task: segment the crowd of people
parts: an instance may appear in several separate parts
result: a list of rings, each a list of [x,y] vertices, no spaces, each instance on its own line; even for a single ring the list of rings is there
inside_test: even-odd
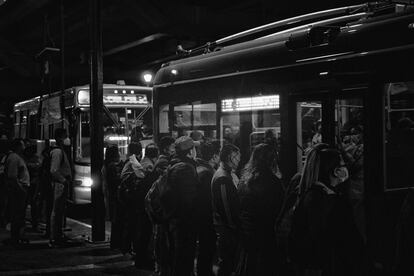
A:
[[[24,244],[29,242],[25,235],[25,224],[26,210],[30,204],[31,223],[32,227],[30,231],[42,233],[39,228],[39,221],[42,217],[46,223],[46,227],[43,236],[49,239],[51,247],[57,247],[65,244],[67,240],[63,233],[66,199],[72,176],[72,167],[65,148],[71,145],[66,130],[58,127],[55,131],[56,146],[48,146],[43,150],[41,159],[37,153],[37,145],[31,144],[29,140],[15,139],[11,142],[9,149],[1,158],[0,171],[0,192],[1,196],[0,209],[0,227],[4,228],[10,222],[10,238],[4,241],[5,244],[15,245]]]
[[[117,145],[110,145],[106,148],[103,169],[103,190],[107,215],[111,222],[110,248],[133,258],[136,267],[155,271],[155,275],[166,276],[287,275],[367,275],[371,266],[367,251],[362,219],[356,216],[354,190],[361,186],[362,148],[353,146],[362,140],[360,131],[352,130],[343,140],[340,147],[318,142],[308,149],[303,169],[294,176],[286,187],[282,183],[278,169],[278,141],[270,134],[263,142],[255,146],[246,164],[241,164],[241,149],[227,141],[210,140],[193,135],[174,138],[167,136],[162,137],[157,145],[153,143],[146,146],[144,152],[140,142],[131,142],[128,146],[128,157],[122,162]],[[36,156],[36,150],[19,139],[14,140],[10,151],[2,158],[3,170],[7,193],[8,203],[2,200],[1,217],[2,226],[9,220],[11,224],[11,237],[7,242],[14,244],[25,243],[23,232],[26,207],[31,204],[32,228],[37,229],[40,210],[46,209],[46,236],[50,238],[50,246],[58,246],[66,242],[62,231],[67,188],[71,179],[71,166],[65,151],[65,145],[70,145],[64,128],[55,131],[56,146],[47,148],[43,153],[43,163]]]
[[[355,275],[363,275],[366,267],[365,240],[357,225],[348,191],[350,174],[348,170],[349,150],[335,148],[323,143],[318,143],[308,149],[306,161],[303,170],[293,177],[286,189],[279,178],[277,144],[276,139],[267,139],[254,147],[247,163],[241,166],[241,149],[227,141],[220,142],[190,135],[174,139],[168,136],[162,137],[157,145],[151,144],[146,147],[144,157],[139,143],[129,143],[127,163],[119,162],[118,149],[114,146],[107,149],[104,170],[108,203],[112,221],[111,248],[120,250],[125,254],[132,254],[137,267],[155,270],[156,275]],[[212,271],[215,265],[218,271]]]

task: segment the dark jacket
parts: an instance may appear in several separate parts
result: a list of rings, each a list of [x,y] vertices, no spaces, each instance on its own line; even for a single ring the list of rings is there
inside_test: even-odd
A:
[[[275,275],[275,267],[274,258],[276,251],[276,239],[274,229],[274,225],[282,205],[284,195],[284,191],[280,180],[270,170],[250,179],[241,181],[238,188],[240,197],[240,214],[242,237],[243,246],[246,256],[243,267],[245,267],[244,275]]]
[[[196,168],[196,162],[188,157],[179,158],[181,157],[176,157],[171,160],[170,166],[169,177],[168,181],[170,181],[175,191],[176,201],[176,211],[174,216],[176,219],[189,222],[189,221],[194,222],[196,218],[197,210],[196,206],[196,202],[199,186]]]
[[[117,199],[117,195],[121,180],[120,177],[123,163],[112,162],[108,162],[110,163],[104,164],[103,172],[104,178],[104,183],[103,187],[105,203],[106,211],[109,216],[109,220],[113,221],[115,217],[115,212]]]
[[[355,225],[352,214],[352,209],[344,195],[339,193],[328,193],[326,189],[320,185],[315,185],[304,195],[295,212],[293,223],[293,233],[290,240],[290,244],[295,240],[297,247],[296,252],[300,254],[294,254],[294,262],[305,268],[312,268],[321,269],[329,271],[335,275],[357,275],[360,268],[360,264],[363,260],[363,242]]]
[[[197,172],[200,185],[199,190],[199,195],[197,201],[199,205],[199,220],[201,224],[206,225],[212,225],[213,221],[212,210],[211,184],[212,179],[215,172],[214,168],[206,161],[201,159],[197,159]]]
[[[231,170],[228,168],[226,168],[221,165],[214,175],[212,181],[211,187],[212,195],[213,219],[215,226],[222,226],[236,230],[240,228],[240,220],[239,216],[240,212],[240,203],[238,194],[237,189],[233,181],[231,174]]]

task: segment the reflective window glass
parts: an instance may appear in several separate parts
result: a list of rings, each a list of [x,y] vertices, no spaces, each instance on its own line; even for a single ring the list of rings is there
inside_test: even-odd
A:
[[[297,167],[298,171],[302,170],[303,163],[305,159],[306,151],[308,148],[322,142],[322,106],[320,101],[316,101],[310,102],[296,102],[296,117],[297,125],[296,123],[297,147]]]
[[[414,82],[399,82],[397,83],[387,83],[384,85],[385,103],[385,144],[386,188],[391,189],[402,188],[414,186],[414,174],[412,173],[414,169]]]

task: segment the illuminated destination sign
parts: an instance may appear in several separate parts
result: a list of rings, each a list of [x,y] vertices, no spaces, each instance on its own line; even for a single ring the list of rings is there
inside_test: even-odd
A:
[[[103,102],[106,104],[148,104],[147,95],[135,94],[133,95],[104,95],[103,98]]]
[[[222,100],[222,112],[229,112],[246,111],[261,110],[274,109],[278,109],[280,105],[279,95],[272,95],[268,96],[261,96],[241,98],[232,99],[228,99]]]
[[[107,105],[148,105],[148,100],[146,94],[135,94],[135,91],[131,90],[126,91],[122,89],[120,94],[116,89],[113,94],[103,94],[103,103]],[[79,90],[77,100],[80,105],[90,105],[90,95],[88,90]]]

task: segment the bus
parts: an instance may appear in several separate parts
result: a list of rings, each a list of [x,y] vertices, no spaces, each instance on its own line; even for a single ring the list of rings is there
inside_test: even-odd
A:
[[[154,79],[153,104],[154,134],[155,140],[167,135],[175,137],[199,132],[207,139],[233,142],[241,149],[242,163],[246,163],[254,146],[264,140],[266,133],[273,133],[278,142],[279,164],[282,180],[286,185],[294,174],[301,171],[306,149],[320,141],[340,147],[355,157],[355,165],[352,169],[349,187],[355,221],[374,258],[384,269],[391,268],[395,250],[395,228],[400,207],[410,188],[414,186],[414,79],[411,69],[414,60],[414,16],[413,5],[381,1],[316,12],[279,21],[252,29],[211,42],[191,50],[181,51],[175,60],[163,64]]]
[[[70,191],[70,201],[75,204],[86,204],[91,202],[91,186],[93,185],[90,174],[91,151],[90,130],[90,100],[89,85],[70,87],[64,91],[40,96],[14,104],[14,137],[26,139],[37,146],[37,152],[40,157],[45,147],[53,145],[56,141],[53,139],[54,129],[63,127],[67,130],[72,143],[67,152],[73,165],[73,182]],[[125,159],[127,152],[127,146],[130,141],[140,141],[143,147],[152,142],[151,128],[152,124],[151,104],[152,98],[152,88],[141,86],[103,84],[103,98],[104,106],[102,112],[103,116],[104,138],[105,149],[108,145],[114,144],[118,145],[122,159]]]

